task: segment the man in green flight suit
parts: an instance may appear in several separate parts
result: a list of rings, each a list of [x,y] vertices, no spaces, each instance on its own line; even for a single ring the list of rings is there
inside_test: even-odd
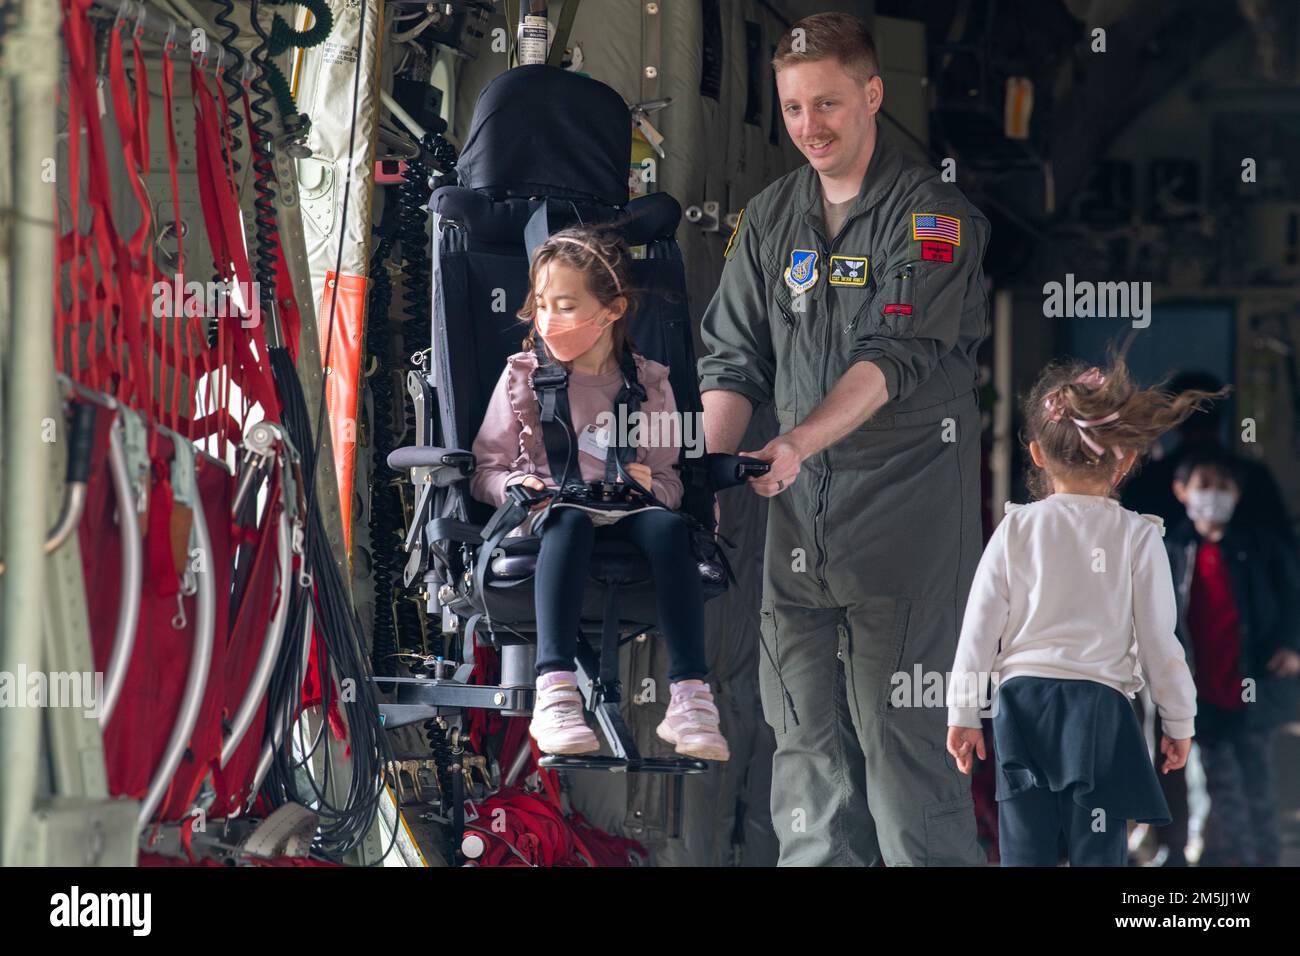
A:
[[[758,404],[773,402],[781,434],[753,455],[771,462],[770,472],[750,486],[770,499],[761,614],[760,685],[764,716],[776,734],[771,811],[784,865],[973,865],[986,861],[977,842],[970,786],[946,751],[946,715],[942,693],[923,696],[917,678],[946,687],[969,586],[982,551],[976,350],[987,333],[988,304],[981,267],[990,225],[957,188],[877,135],[876,115],[884,97],[873,40],[863,21],[845,14],[821,14],[799,21],[782,38],[773,61],[785,126],[809,164],[775,181],[747,204],[728,245],[720,286],[702,321],[706,355],[699,364],[708,450],[734,453]]]

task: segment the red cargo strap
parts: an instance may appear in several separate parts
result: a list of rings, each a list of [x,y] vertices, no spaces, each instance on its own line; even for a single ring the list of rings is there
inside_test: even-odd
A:
[[[146,169],[140,159],[141,141],[147,139],[147,130],[140,130],[138,108],[132,101],[126,80],[120,23],[110,33],[109,66],[112,97],[131,187],[141,211],[141,223],[126,245],[127,255],[118,259],[122,293],[118,321],[118,344],[126,343],[127,354],[122,361],[123,372],[131,384],[130,393],[136,397],[136,404],[148,417],[152,415],[152,381],[145,366],[140,323],[148,294],[146,286],[152,286],[152,208],[141,178]],[[137,98],[147,98],[147,74],[136,76]],[[148,312],[152,326],[152,309]]]
[[[71,333],[74,350],[72,366],[79,367],[79,326],[86,321],[91,327],[87,342],[86,369],[88,383],[96,390],[117,392],[113,351],[108,342],[117,295],[113,264],[118,241],[112,227],[111,210],[95,79],[95,43],[87,12],[92,0],[62,0],[64,39],[69,58],[69,176],[74,186],[69,192],[73,231],[60,244],[62,253],[71,249],[69,278],[73,296]],[[91,232],[85,237],[80,235],[79,196],[81,150],[80,131],[83,120],[86,128],[87,199],[92,209]],[[97,332],[105,335],[104,352],[98,351]],[[83,293],[89,315],[83,315],[81,305]],[[98,283],[94,265],[98,265]]]
[[[199,183],[208,229],[219,271],[224,278],[238,281],[253,300],[257,298],[243,238],[237,197],[231,189],[227,166],[217,153],[222,134],[217,124],[219,109],[198,66],[191,66],[192,85],[196,106],[196,131],[199,155]],[[218,325],[220,338],[219,351],[232,366],[230,370],[247,396],[261,405],[266,420],[279,421],[281,412],[277,394],[266,361],[265,335],[260,323],[246,329],[241,321],[220,321]],[[230,340],[228,345],[224,338],[228,332]]]
[[[170,35],[163,49],[162,69],[165,121],[167,138],[169,174],[174,222],[173,228],[177,246],[176,275],[183,288],[185,272],[184,257],[184,245],[178,176],[179,155],[174,126],[174,65],[170,55],[175,43]],[[171,371],[170,382],[172,397],[170,409],[171,427],[173,431],[180,431],[180,397],[182,381],[182,366],[185,359],[182,347],[183,336],[182,317],[171,314],[173,309],[169,311],[162,338],[162,350],[165,357],[167,335],[171,335]],[[188,356],[188,382],[192,389],[196,382],[194,353],[190,350]],[[195,438],[191,429],[187,436],[191,441]]]

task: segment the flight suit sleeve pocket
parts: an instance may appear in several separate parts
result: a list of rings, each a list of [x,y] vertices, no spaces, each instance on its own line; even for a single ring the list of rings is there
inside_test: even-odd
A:
[[[891,274],[885,277],[883,288],[873,304],[876,333],[894,338],[914,337],[916,328],[915,313],[917,300],[916,287],[923,276],[916,263],[906,262],[894,268]]]
[[[779,671],[780,654],[778,628],[773,608],[765,603],[760,611],[760,641],[758,671],[761,702],[765,720],[778,736],[786,732],[787,709]]]

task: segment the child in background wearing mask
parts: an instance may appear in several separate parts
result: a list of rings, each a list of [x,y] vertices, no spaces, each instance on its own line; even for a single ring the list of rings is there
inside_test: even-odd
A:
[[[675,468],[679,447],[637,447],[636,461],[625,466],[628,475],[665,506],[634,511],[594,513],[577,507],[538,505],[527,521],[527,530],[542,537],[535,573],[537,638],[536,697],[530,732],[544,753],[577,754],[599,750],[599,740],[586,723],[576,677],[575,651],[591,553],[596,539],[631,541],[645,554],[655,577],[660,628],[670,656],[671,703],[656,733],[684,756],[727,761],[729,753],[709,686],[705,681],[703,589],[687,523],[675,511],[684,490]],[[610,413],[624,382],[621,361],[630,354],[646,396],[639,407],[649,417],[677,410],[666,367],[639,354],[627,334],[625,318],[633,307],[629,251],[617,231],[608,227],[576,227],[555,233],[535,250],[530,270],[530,289],[518,317],[531,324],[521,352],[509,356],[472,449],[478,462],[469,486],[474,497],[497,507],[505,501],[507,487],[518,482],[534,490],[557,489],[563,477],[551,475],[531,374],[538,366],[535,335],[540,337],[545,357],[566,367],[572,437],[583,482],[604,479],[606,456],[593,428],[600,415]]]
[[[1000,858],[1003,866],[1055,866],[1063,837],[1071,865],[1124,866],[1127,860],[1127,820],[1167,822],[1170,817],[1130,699],[1142,685],[1137,666],[1150,685],[1167,734],[1161,739],[1165,773],[1183,766],[1189,752],[1196,709],[1194,685],[1175,633],[1175,599],[1159,518],[1125,510],[1113,496],[1141,450],[1192,413],[1207,392],[1186,392],[1176,398],[1156,389],[1135,389],[1120,360],[1105,372],[1076,363],[1049,367],[1039,379],[1025,404],[1025,436],[1034,467],[1028,479],[1037,500],[1025,506],[1008,504],[978,566],[967,603],[949,687],[948,751],[967,774],[974,756],[987,756],[979,713],[991,705],[996,751]]]
[[[1231,522],[1240,497],[1235,461],[1223,451],[1211,449],[1190,454],[1178,463],[1172,491],[1186,509],[1186,519],[1173,526],[1166,541],[1173,572],[1178,606],[1178,633],[1192,666],[1199,702],[1197,740],[1211,801],[1200,865],[1277,865],[1280,851],[1272,794],[1272,735],[1277,724],[1289,718],[1294,706],[1294,678],[1300,671],[1300,569],[1293,548],[1277,529]]]

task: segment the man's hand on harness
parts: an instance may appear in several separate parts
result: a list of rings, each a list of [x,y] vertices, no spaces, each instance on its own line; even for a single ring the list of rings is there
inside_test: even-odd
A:
[[[744,456],[756,458],[770,463],[771,467],[765,475],[748,480],[751,488],[758,494],[767,497],[773,497],[787,489],[793,484],[800,471],[801,463],[806,456],[802,449],[789,435],[785,434],[774,438],[758,451],[739,453]]]

